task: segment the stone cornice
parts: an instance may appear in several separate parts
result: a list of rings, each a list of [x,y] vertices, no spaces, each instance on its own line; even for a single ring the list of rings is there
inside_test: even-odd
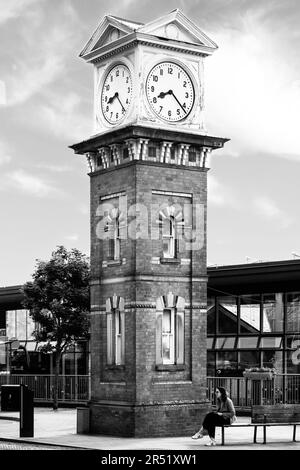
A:
[[[231,139],[206,135],[195,133],[181,132],[176,129],[172,130],[138,125],[129,125],[122,128],[114,129],[102,134],[96,135],[88,139],[70,146],[69,147],[74,150],[75,153],[83,155],[90,152],[97,152],[100,147],[106,146],[118,143],[122,143],[126,140],[133,138],[144,138],[159,141],[169,140],[173,142],[207,147],[213,149],[222,148],[224,144]]]
[[[106,44],[81,56],[88,62],[93,63],[98,63],[112,56],[115,56],[127,49],[132,48],[140,44],[157,48],[190,55],[203,56],[211,55],[214,51],[215,47],[207,46],[203,44],[191,43],[169,39],[138,32],[134,32],[121,38],[113,43]]]

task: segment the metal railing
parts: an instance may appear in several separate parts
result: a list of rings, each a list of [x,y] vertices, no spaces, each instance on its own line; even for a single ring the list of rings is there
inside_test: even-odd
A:
[[[90,377],[87,375],[60,375],[58,379],[58,400],[65,403],[74,402],[85,402],[89,400],[90,392]],[[12,375],[0,375],[0,386],[6,384],[26,384],[34,393],[34,400],[44,402],[52,402],[52,395],[54,379],[53,375]]]
[[[278,374],[271,380],[250,380],[243,377],[207,377],[207,399],[214,403],[215,401],[215,396],[214,392],[216,387],[221,386],[227,390],[236,407],[245,409],[249,408],[253,405],[265,404],[288,403],[300,403],[300,374],[296,375],[290,375]],[[58,398],[61,403],[72,403],[87,402],[90,398],[90,376],[86,375],[59,375],[59,391]],[[34,398],[36,402],[52,402],[53,381],[54,375],[12,375],[0,375],[0,386],[6,384],[26,384],[34,393]]]
[[[295,375],[283,374],[276,374],[272,380],[252,380],[241,377],[207,377],[207,398],[214,403],[215,399],[214,392],[216,387],[220,386],[225,388],[228,392],[235,405],[242,408],[249,408],[253,405],[282,404],[293,404],[300,403],[300,374]]]

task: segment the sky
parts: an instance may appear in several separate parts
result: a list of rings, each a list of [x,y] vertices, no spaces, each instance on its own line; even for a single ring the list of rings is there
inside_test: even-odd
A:
[[[221,265],[297,258],[300,253],[300,221],[298,205],[300,200],[300,53],[300,2],[296,0],[148,0],[125,0],[111,2],[96,0],[0,0],[0,212],[1,216],[0,245],[0,286],[21,284],[31,279],[37,259],[48,260],[58,244],[89,254],[89,180],[85,158],[74,154],[69,146],[92,135],[93,89],[93,67],[78,57],[80,52],[104,16],[110,14],[143,23],[149,22],[178,8],[219,46],[218,50],[206,60],[206,123],[209,135],[230,138],[224,149],[213,152],[208,184],[208,265]]]

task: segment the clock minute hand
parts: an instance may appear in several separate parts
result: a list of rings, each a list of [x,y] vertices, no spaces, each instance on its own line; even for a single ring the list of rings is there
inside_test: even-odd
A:
[[[125,109],[119,97],[118,91],[117,93],[116,91],[115,96],[118,100],[121,106],[123,111],[125,112]]]
[[[169,94],[173,94],[172,95],[175,99],[179,105],[183,110],[185,113],[186,115],[187,113],[187,112],[180,102],[179,101],[176,96],[173,92],[174,91],[170,90],[171,93]]]

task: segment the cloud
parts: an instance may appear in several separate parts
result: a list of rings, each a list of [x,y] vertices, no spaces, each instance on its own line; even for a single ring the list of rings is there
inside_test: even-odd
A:
[[[62,191],[49,184],[42,179],[36,176],[30,174],[24,170],[20,169],[12,172],[5,175],[1,189],[11,189],[18,190],[26,194],[41,198],[56,196],[62,195]]]
[[[38,3],[42,3],[43,0],[8,0],[10,1],[4,0],[0,0],[0,24],[3,23],[7,22],[7,21],[21,16],[22,13],[25,8],[27,9],[33,5],[34,4]]]
[[[279,222],[280,226],[286,228],[290,226],[293,222],[291,217],[278,207],[274,201],[269,198],[265,196],[261,196],[254,199],[254,207],[258,213],[258,214],[267,219]]]
[[[73,241],[78,241],[79,237],[79,235],[77,234],[74,234],[70,235],[63,237],[67,240],[72,242]]]
[[[10,41],[10,54],[2,55],[2,64],[7,76],[1,77],[6,82],[6,106],[12,106],[24,103],[33,96],[44,89],[66,73],[67,61],[77,45],[78,35],[82,27],[71,4],[67,2],[62,2],[54,9],[47,4],[39,3],[34,11],[27,11],[13,37],[10,36],[11,32],[3,32],[0,36],[0,40]],[[15,12],[20,10],[12,10]]]
[[[35,125],[40,127],[58,137],[67,138],[78,140],[91,134],[92,126],[92,120],[85,114],[81,110],[82,101],[80,96],[73,92],[71,92],[62,96],[56,94],[48,95],[45,104],[41,104],[36,111],[38,118],[35,122]]]
[[[255,151],[263,151],[287,158],[293,157],[300,159],[300,142],[298,138],[298,129],[300,117],[300,85],[299,80],[294,78],[299,76],[297,60],[286,60],[286,50],[282,51],[282,42],[286,40],[282,30],[278,31],[274,26],[263,21],[263,13],[248,12],[240,26],[240,29],[221,29],[214,38],[221,48],[207,62],[207,112],[209,128],[217,128],[217,132],[232,138],[241,149],[246,148]],[[288,51],[289,46],[285,44]]]
[[[11,161],[11,157],[8,155],[1,155],[0,153],[0,165],[2,165],[10,162]]]
[[[5,105],[7,104],[6,93],[6,86],[4,81],[0,80],[0,105]]]
[[[70,167],[66,165],[55,165],[45,164],[41,163],[41,164],[36,165],[37,168],[42,169],[56,173],[62,173],[70,171]]]
[[[208,203],[217,206],[224,206],[228,205],[231,207],[237,207],[237,204],[230,190],[219,182],[216,177],[209,174],[208,177]]]
[[[9,163],[12,159],[13,158],[9,155],[8,150],[6,145],[0,142],[0,166]]]

